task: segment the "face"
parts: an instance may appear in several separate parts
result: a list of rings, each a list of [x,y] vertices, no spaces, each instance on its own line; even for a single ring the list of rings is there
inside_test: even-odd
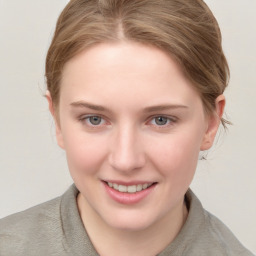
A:
[[[88,210],[108,226],[120,229],[141,230],[159,223],[168,216],[174,216],[183,204],[184,196],[192,180],[196,168],[199,152],[210,147],[213,141],[219,122],[215,117],[206,117],[200,97],[186,78],[179,67],[167,54],[156,48],[136,43],[128,42],[122,43],[99,44],[81,53],[69,61],[64,67],[61,85],[59,109],[58,108],[59,121],[57,125],[57,139],[60,146],[66,151],[67,159],[71,175],[81,194],[80,206]],[[51,99],[48,95],[52,113]]]

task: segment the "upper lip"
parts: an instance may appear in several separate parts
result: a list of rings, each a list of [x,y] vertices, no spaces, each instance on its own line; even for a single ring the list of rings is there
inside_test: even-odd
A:
[[[143,184],[152,184],[157,182],[147,181],[144,180],[143,182],[142,180],[132,181],[126,182],[128,181],[114,180],[102,180],[105,182],[110,183],[114,183],[120,185],[129,186]]]

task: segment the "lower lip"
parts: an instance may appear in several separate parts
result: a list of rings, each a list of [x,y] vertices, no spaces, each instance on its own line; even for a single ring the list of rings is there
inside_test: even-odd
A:
[[[148,188],[144,190],[134,193],[126,193],[120,192],[114,189],[109,187],[104,181],[103,183],[108,194],[113,200],[119,203],[129,205],[138,203],[144,199],[152,192],[156,185],[157,184],[154,184]]]

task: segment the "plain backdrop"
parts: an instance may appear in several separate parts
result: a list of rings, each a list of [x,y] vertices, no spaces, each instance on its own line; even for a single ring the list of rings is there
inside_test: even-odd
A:
[[[46,52],[51,40],[58,15],[68,0],[0,0],[0,171],[0,218],[15,212],[22,210],[60,195],[68,188],[72,181],[69,175],[64,153],[56,144],[53,121],[48,111],[47,103],[43,95],[45,91],[44,72],[44,63]],[[241,242],[256,254],[256,149],[256,99],[256,0],[207,0],[206,2],[210,7],[218,20],[223,34],[223,45],[231,70],[231,78],[229,87],[226,92],[227,102],[226,112],[233,125],[226,134],[222,133],[215,147],[208,154],[206,161],[200,161],[196,175],[191,187],[201,200],[205,208],[220,218],[235,234]]]

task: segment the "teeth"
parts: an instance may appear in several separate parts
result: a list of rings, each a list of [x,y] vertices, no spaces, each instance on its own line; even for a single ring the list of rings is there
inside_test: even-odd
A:
[[[121,192],[127,192],[127,186],[121,185],[118,186],[118,191]]]
[[[137,191],[141,191],[143,188],[144,187],[140,184],[138,185],[137,186]]]
[[[145,189],[149,186],[147,184],[143,184],[142,187],[142,189]]]
[[[136,191],[136,185],[132,185],[134,186],[128,186],[128,190],[127,188],[128,192],[129,193],[135,193]]]
[[[143,190],[146,189],[152,185],[154,183],[148,183],[135,185],[127,186],[123,185],[119,185],[115,183],[107,182],[108,186],[120,192],[127,193],[127,192],[130,193],[135,193]]]

